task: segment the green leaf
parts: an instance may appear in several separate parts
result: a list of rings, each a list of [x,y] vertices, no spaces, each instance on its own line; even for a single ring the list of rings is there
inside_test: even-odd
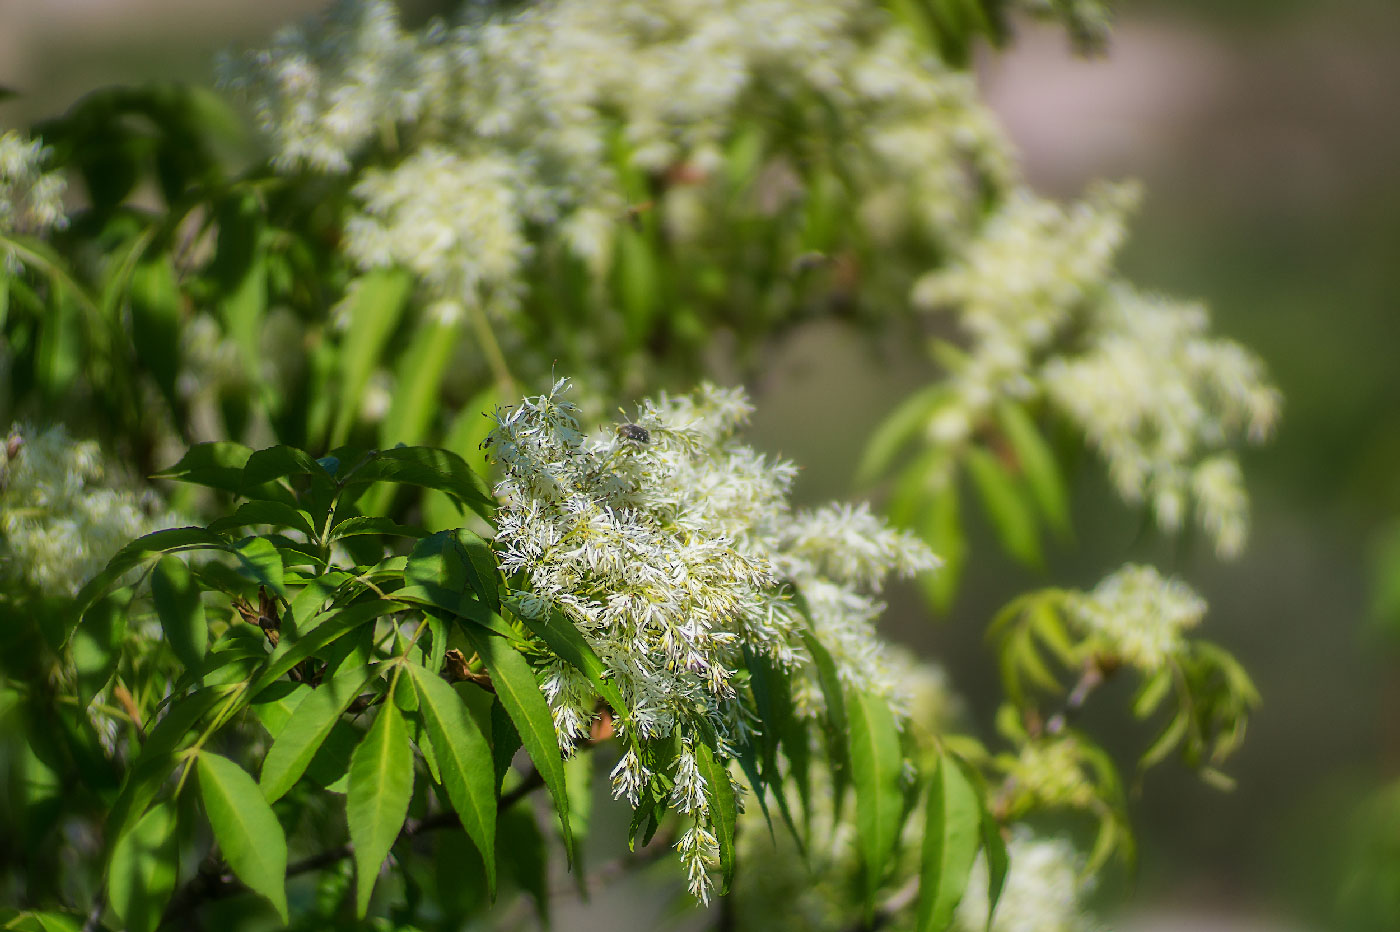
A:
[[[483,660],[491,677],[498,699],[508,715],[550,793],[559,814],[569,863],[573,863],[574,843],[568,815],[568,799],[564,767],[550,708],[539,688],[530,664],[506,641],[465,625],[462,630],[468,641]]]
[[[108,872],[107,884],[109,904],[130,932],[154,932],[160,922],[162,912],[176,885],[179,864],[175,813],[170,805],[159,805],[154,807],[118,841],[114,848]]]
[[[973,447],[966,452],[967,469],[1003,549],[1010,555],[1026,565],[1039,568],[1043,563],[1034,514],[1016,482],[995,455],[981,448]]]
[[[489,520],[495,508],[495,502],[485,482],[460,456],[445,450],[429,447],[399,447],[374,453],[345,479],[346,488],[381,482],[391,482],[438,490],[448,495],[462,508],[469,508]]]
[[[278,528],[291,528],[306,534],[309,540],[315,540],[317,535],[308,513],[283,502],[263,500],[242,502],[233,514],[220,518],[211,523],[208,529],[215,533],[223,533],[254,525],[266,525]]]
[[[403,610],[403,604],[391,600],[373,599],[343,608],[333,608],[314,617],[303,627],[301,636],[294,641],[284,637],[275,652],[270,656],[266,667],[248,689],[248,698],[255,699],[261,691],[300,663],[347,633],[384,615]]]
[[[614,284],[626,323],[628,335],[634,344],[640,343],[647,332],[654,316],[661,306],[663,280],[657,257],[648,237],[629,227],[621,227],[617,230]]]
[[[151,374],[167,400],[174,402],[177,398],[176,381],[180,365],[181,296],[170,258],[166,254],[137,264],[131,273],[128,288],[131,319],[132,339],[141,362]]]
[[[244,467],[240,493],[251,498],[258,489],[270,483],[292,476],[311,476],[314,481],[328,487],[330,480],[329,474],[322,464],[302,450],[286,445],[278,445],[251,453]]]
[[[585,675],[598,693],[625,722],[628,716],[627,706],[613,682],[606,677],[608,670],[578,629],[560,612],[551,609],[548,619],[534,619],[521,614],[519,597],[508,597],[507,605],[524,626],[542,640],[556,654]]]
[[[138,538],[125,546],[111,558],[105,568],[85,584],[75,599],[75,605],[79,612],[84,611],[128,573],[136,569],[156,555],[173,552],[202,549],[227,550],[228,546],[223,539],[200,527],[184,527],[157,531]]]
[[[417,444],[432,440],[432,427],[440,409],[440,387],[459,343],[462,321],[454,318],[445,320],[439,315],[429,313],[418,327],[397,365],[390,408],[380,423],[380,444],[385,448],[397,443]],[[479,413],[483,408],[475,408],[472,413]]]
[[[122,644],[127,625],[128,603],[129,590],[121,590],[100,600],[87,611],[81,624],[69,640],[79,701],[86,704],[112,679],[120,660]]]
[[[496,818],[495,778],[491,747],[464,703],[455,691],[437,675],[417,666],[410,665],[405,668],[418,692],[420,712],[438,762],[444,788],[467,833],[477,846],[485,865],[489,895],[494,898],[496,886],[495,844]]]
[[[10,932],[79,932],[83,924],[81,918],[51,911],[29,911],[9,913],[0,909],[0,919],[4,924],[0,928]]]
[[[312,691],[297,707],[270,747],[264,760],[259,780],[262,793],[270,804],[286,793],[302,776],[336,723],[376,672],[374,668],[359,667],[345,672]]]
[[[289,921],[285,887],[287,852],[284,832],[251,776],[231,760],[206,751],[199,751],[197,766],[201,795],[210,824],[223,856],[236,876],[273,905],[284,924]]]
[[[266,257],[254,231],[253,253],[244,273],[230,292],[226,294],[219,308],[228,333],[240,350],[246,371],[254,384],[258,384],[261,377],[260,339],[267,310],[267,264]],[[219,246],[223,248],[223,230],[221,229]],[[250,210],[258,210],[254,203]]]
[[[988,866],[988,917],[986,929],[990,932],[993,918],[1003,892],[1009,871],[1009,854],[998,821],[988,808],[983,796],[982,805],[982,816],[980,829],[983,849],[985,853]]]
[[[949,395],[947,386],[935,383],[918,391],[901,402],[879,425],[867,443],[857,471],[856,483],[864,485],[873,481],[885,472],[903,447],[910,442]]]
[[[1153,714],[1170,691],[1173,684],[1173,678],[1170,668],[1164,668],[1159,670],[1145,681],[1134,697],[1132,704],[1132,710],[1135,717],[1145,719]]]
[[[237,573],[279,595],[285,596],[283,557],[271,541],[262,537],[250,536],[232,544],[232,551],[237,561]]]
[[[1032,420],[1021,406],[1005,401],[998,409],[999,420],[1034,497],[1051,526],[1062,533],[1069,530],[1068,504],[1065,484],[1053,453]]]
[[[833,659],[827,649],[811,631],[802,631],[803,641],[816,667],[826,706],[825,726],[832,781],[832,802],[835,819],[839,820],[847,784],[851,778],[850,757],[848,750],[849,731],[845,697]]]
[[[936,572],[920,574],[918,582],[929,601],[938,611],[947,611],[955,597],[966,561],[968,548],[960,517],[958,491],[950,480],[945,486],[932,492],[916,522],[915,528],[934,552],[942,558],[943,564]]]
[[[166,556],[158,562],[151,578],[152,598],[166,638],[176,656],[187,669],[198,669],[207,651],[208,634],[207,623],[200,599],[200,589],[185,563],[176,557]]]
[[[243,483],[243,467],[254,451],[242,444],[225,441],[199,443],[190,448],[176,464],[156,474],[152,478],[165,479],[199,485],[235,494],[241,491]]]
[[[855,792],[857,837],[863,866],[867,917],[873,914],[876,894],[895,850],[904,808],[901,780],[903,761],[898,730],[888,701],[853,690],[848,696],[849,746],[852,779]]]
[[[737,807],[733,789],[725,763],[717,757],[713,749],[705,741],[695,744],[694,752],[699,771],[706,783],[709,807],[718,846],[722,880],[720,894],[727,894],[733,877],[735,858],[735,839],[737,816]]]
[[[146,740],[104,822],[104,837],[109,846],[128,830],[132,821],[140,817],[154,798],[160,786],[176,766],[175,751],[194,724],[230,691],[224,687],[209,687],[182,698],[172,699],[165,714],[149,732]]]
[[[534,901],[542,928],[549,928],[548,848],[530,807],[522,802],[501,813],[497,841],[496,857],[503,873],[521,889],[528,893]]]
[[[386,702],[381,705],[378,716],[351,759],[346,807],[350,837],[354,848],[357,882],[357,916],[364,918],[378,872],[405,822],[413,787],[413,756],[407,729],[400,712],[394,704]]]
[[[500,598],[501,574],[495,554],[488,543],[473,531],[467,528],[458,528],[451,532],[453,539],[467,557],[464,567],[468,580],[482,602],[496,612],[500,612]]]
[[[296,683],[288,680],[279,682],[263,691],[256,702],[250,703],[250,709],[266,730],[270,738],[275,741],[299,706],[314,691],[310,685]]]
[[[570,813],[572,828],[577,838],[586,841],[592,828],[594,769],[594,754],[576,754],[564,761],[567,789],[570,795]],[[572,871],[581,898],[586,901],[589,896],[587,866],[581,862]],[[584,844],[580,844],[580,857],[582,857]]]
[[[951,756],[944,754],[939,757],[926,794],[925,823],[921,860],[917,929],[921,932],[943,932],[951,923],[954,910],[962,897],[981,841],[982,807],[978,792]]]
[[[399,268],[385,268],[369,272],[351,284],[346,300],[349,324],[340,354],[340,400],[331,434],[330,446],[335,447],[345,442],[360,410],[363,391],[402,315],[413,286],[412,278]]]
[[[354,536],[369,535],[396,536],[417,539],[425,537],[425,532],[420,528],[401,525],[388,518],[381,517],[357,515],[342,520],[333,527],[330,536],[332,540]]]

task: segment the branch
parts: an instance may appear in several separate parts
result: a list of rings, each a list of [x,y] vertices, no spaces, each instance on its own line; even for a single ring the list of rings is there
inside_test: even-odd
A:
[[[246,891],[246,887],[231,873],[224,870],[215,850],[211,851],[194,878],[177,892],[162,915],[160,928],[172,926],[176,920],[200,907],[204,902],[218,900]],[[354,846],[349,842],[289,864],[285,876],[290,877],[325,868],[353,856]],[[443,811],[418,820],[409,819],[398,834],[395,844],[441,828],[461,828],[460,817],[454,811]],[[545,784],[539,771],[535,769],[510,791],[502,795],[497,803],[501,813]]]

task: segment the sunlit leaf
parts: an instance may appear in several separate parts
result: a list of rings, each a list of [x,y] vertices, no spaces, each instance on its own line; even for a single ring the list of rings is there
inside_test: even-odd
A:
[[[357,916],[364,917],[380,869],[405,821],[413,788],[413,758],[408,732],[400,712],[393,703],[384,702],[375,721],[351,759],[346,807],[346,815],[354,850],[357,884]]]
[[[207,751],[200,751],[197,760],[200,790],[206,814],[223,857],[240,880],[271,903],[285,924],[289,921],[285,887],[287,856],[285,836],[280,825],[251,776],[234,762]]]
[[[372,668],[359,667],[345,672],[315,689],[298,705],[270,747],[264,760],[259,779],[261,789],[268,802],[276,801],[289,790],[305,772],[322,744],[344,712],[359,695],[375,672]]]
[[[568,799],[564,767],[550,708],[539,688],[532,668],[522,655],[503,639],[465,626],[462,631],[486,665],[498,698],[542,778],[559,813],[566,850],[572,865],[574,844],[568,813]]]
[[[943,932],[951,923],[953,912],[963,895],[981,840],[982,809],[978,793],[951,756],[941,755],[929,783],[925,804],[925,822],[922,847],[917,928],[922,932]]]
[[[876,895],[894,852],[898,838],[904,805],[901,781],[903,762],[898,730],[888,701],[853,690],[848,696],[849,749],[852,783],[855,793],[856,823],[858,843],[863,869],[865,902],[867,915],[873,914]]]

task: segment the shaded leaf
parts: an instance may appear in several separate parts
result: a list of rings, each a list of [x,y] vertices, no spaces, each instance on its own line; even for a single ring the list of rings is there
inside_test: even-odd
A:
[[[153,932],[160,923],[162,912],[176,885],[179,865],[175,813],[169,805],[159,805],[154,807],[116,843],[108,870],[107,885],[109,904],[130,932]]]
[[[243,484],[243,468],[253,452],[250,448],[241,444],[227,441],[217,441],[197,444],[189,449],[177,463],[155,474],[153,478],[164,479],[200,485],[231,493],[239,493]]]
[[[997,458],[986,450],[974,447],[967,451],[965,460],[969,474],[983,504],[984,509],[1003,548],[1009,555],[1032,567],[1040,567],[1043,562],[1034,514],[1017,484]]]
[[[291,528],[306,534],[309,540],[315,540],[318,534],[312,526],[310,517],[305,511],[279,501],[255,500],[241,503],[233,514],[217,519],[209,525],[209,531],[216,533],[223,533],[252,525],[266,525],[278,528]]]
[[[128,573],[136,569],[156,555],[173,552],[202,549],[227,550],[228,546],[223,539],[200,527],[184,527],[157,531],[138,538],[125,546],[109,560],[105,568],[85,584],[75,599],[75,606],[79,612],[84,611]]]
[[[237,561],[237,573],[279,595],[285,595],[283,558],[271,541],[263,537],[249,536],[233,544],[232,551]]]
[[[496,884],[495,846],[496,812],[495,778],[491,746],[457,693],[437,675],[417,666],[405,667],[419,695],[420,712],[438,762],[444,788],[466,831],[481,852],[486,872],[489,895],[494,897]]]
[[[151,591],[155,607],[167,640],[176,656],[187,669],[199,669],[209,646],[207,623],[200,597],[200,589],[185,563],[176,557],[166,556],[159,561],[151,577]]]
[[[375,452],[343,480],[348,488],[386,481],[438,490],[448,495],[463,508],[469,508],[485,518],[490,518],[495,506],[494,500],[484,480],[459,456],[449,451],[428,447],[398,447],[393,449]]]

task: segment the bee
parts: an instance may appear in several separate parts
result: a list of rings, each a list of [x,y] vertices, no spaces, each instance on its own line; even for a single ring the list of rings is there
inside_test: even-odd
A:
[[[641,444],[648,444],[650,441],[650,434],[648,430],[636,424],[630,423],[625,423],[617,426],[617,432],[623,439]]]

